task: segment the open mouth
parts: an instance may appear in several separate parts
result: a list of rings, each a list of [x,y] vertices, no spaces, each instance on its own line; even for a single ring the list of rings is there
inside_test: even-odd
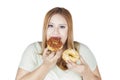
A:
[[[48,48],[52,51],[56,51],[62,48],[63,44],[61,41],[61,38],[59,37],[51,37],[47,42],[47,44]]]
[[[61,37],[57,36],[53,36],[50,38],[53,38],[57,40],[57,39],[61,39]]]

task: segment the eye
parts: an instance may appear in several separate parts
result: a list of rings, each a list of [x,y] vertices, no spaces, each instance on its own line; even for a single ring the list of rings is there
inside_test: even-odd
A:
[[[60,28],[65,28],[65,26],[60,26]]]
[[[52,25],[48,25],[48,28],[52,28],[54,26]]]

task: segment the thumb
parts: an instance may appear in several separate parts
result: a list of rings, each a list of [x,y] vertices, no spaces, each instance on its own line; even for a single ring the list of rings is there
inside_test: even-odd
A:
[[[61,56],[62,51],[61,53],[61,51],[57,51],[54,57],[56,59],[60,58]]]

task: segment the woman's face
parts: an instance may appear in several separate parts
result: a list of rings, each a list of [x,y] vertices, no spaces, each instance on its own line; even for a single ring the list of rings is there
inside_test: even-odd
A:
[[[68,27],[66,19],[61,15],[60,14],[56,14],[52,16],[49,23],[48,22],[47,36],[47,40],[52,37],[57,37],[61,38],[62,43],[65,44],[65,43],[67,39]]]

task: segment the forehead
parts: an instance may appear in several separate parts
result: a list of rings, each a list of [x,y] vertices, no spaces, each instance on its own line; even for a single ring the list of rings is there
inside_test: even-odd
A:
[[[62,24],[67,24],[67,22],[65,18],[63,18],[65,17],[59,14],[56,14],[52,16],[50,20],[50,23],[62,23],[60,24],[64,23]]]

